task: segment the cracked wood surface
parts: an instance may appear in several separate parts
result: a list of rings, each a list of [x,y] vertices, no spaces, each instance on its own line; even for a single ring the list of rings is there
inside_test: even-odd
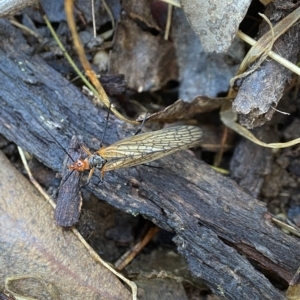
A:
[[[186,150],[157,161],[160,168],[152,168],[141,166],[107,172],[103,183],[97,186],[98,180],[95,176],[88,187],[101,199],[122,210],[132,214],[141,214],[159,226],[176,234],[174,240],[180,253],[187,259],[190,269],[195,276],[201,277],[216,294],[231,299],[286,299],[270,282],[266,277],[252,266],[248,260],[252,260],[262,268],[288,282],[297,270],[297,263],[300,259],[300,242],[295,238],[285,234],[274,226],[265,205],[248,194],[232,180],[217,173],[208,165],[198,160]],[[17,30],[2,22],[1,27],[2,44],[0,46],[0,69],[2,84],[0,91],[0,132],[7,138],[32,153],[43,163],[56,171],[60,170],[65,155],[56,142],[66,148],[73,134],[83,135],[85,144],[91,148],[97,149],[95,138],[100,139],[104,127],[106,112],[95,108],[78,90],[37,56],[30,56],[31,50]],[[109,144],[134,133],[135,129],[111,116],[108,125],[105,144]]]

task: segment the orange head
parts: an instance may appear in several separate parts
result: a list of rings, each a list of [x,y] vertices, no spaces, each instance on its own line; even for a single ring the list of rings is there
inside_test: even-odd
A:
[[[81,172],[85,171],[83,170],[88,170],[90,169],[90,165],[88,159],[82,160],[84,159],[79,159],[77,160],[72,164],[68,166],[69,170],[75,170]]]

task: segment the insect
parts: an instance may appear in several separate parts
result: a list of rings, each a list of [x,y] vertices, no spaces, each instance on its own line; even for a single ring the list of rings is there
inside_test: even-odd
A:
[[[82,172],[86,170],[90,170],[88,178],[88,183],[95,169],[101,170],[101,179],[103,179],[105,172],[122,168],[135,166],[153,161],[178,151],[198,145],[202,137],[202,131],[199,127],[193,126],[177,126],[155,131],[132,136],[119,141],[107,147],[104,147],[92,154],[85,146],[83,149],[88,155],[86,159],[77,159],[73,164],[69,165],[69,169]]]

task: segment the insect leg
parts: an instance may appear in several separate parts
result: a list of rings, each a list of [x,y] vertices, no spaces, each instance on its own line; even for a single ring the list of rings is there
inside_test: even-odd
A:
[[[94,172],[95,168],[92,168],[89,173],[87,181],[89,183],[90,180]]]
[[[105,174],[105,170],[103,168],[101,171],[101,182],[103,182],[103,179]]]
[[[148,112],[146,112],[145,116],[140,127],[135,133],[134,135],[136,135],[141,132],[142,129],[146,120]]]
[[[88,148],[83,145],[81,147],[84,152],[89,156],[93,155],[92,154],[89,150]]]
[[[92,168],[89,173],[86,183],[81,186],[81,188],[84,187],[86,187],[89,183],[92,176],[94,172],[95,168]]]

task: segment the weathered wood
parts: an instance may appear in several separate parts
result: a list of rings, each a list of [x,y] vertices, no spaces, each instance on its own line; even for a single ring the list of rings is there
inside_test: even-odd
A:
[[[194,275],[203,279],[214,292],[229,299],[284,299],[283,295],[269,282],[267,278],[252,266],[247,259],[256,262],[261,268],[272,272],[285,281],[289,281],[297,269],[297,263],[300,259],[300,242],[295,238],[285,234],[274,226],[264,204],[250,196],[232,180],[217,173],[208,165],[198,160],[186,151],[158,160],[159,169],[140,166],[106,173],[104,182],[97,187],[98,178],[94,178],[88,187],[100,198],[123,211],[134,214],[141,214],[163,228],[176,233],[175,241],[179,251],[187,260]],[[66,148],[72,135],[79,134],[83,136],[87,146],[92,147],[92,137],[100,139],[104,126],[106,112],[97,109],[76,89],[37,56],[28,56],[29,49],[24,41],[18,45],[24,51],[16,50],[14,42],[18,34],[16,30],[6,26],[2,21],[0,27],[1,42],[0,49],[0,72],[2,86],[0,90],[0,132],[8,138],[32,153],[43,163],[56,171],[60,169],[65,154],[56,143],[53,138]],[[136,130],[130,125],[124,124],[112,116],[109,120],[105,142],[109,144],[131,134]],[[3,28],[8,35],[3,35]]]
[[[230,162],[230,176],[243,188],[250,194],[254,197],[260,196],[261,189],[265,176],[271,172],[272,150],[268,148],[264,148],[246,139],[242,139],[235,148],[233,156]],[[258,128],[253,132],[257,138],[266,142],[272,142],[276,140],[276,135],[271,132],[265,127]]]
[[[1,18],[14,15],[23,9],[28,6],[36,6],[38,5],[38,1],[36,0],[4,0],[0,2],[0,16]]]
[[[241,124],[248,128],[253,128],[261,126],[267,121],[271,119],[275,111],[274,109],[277,105],[281,98],[285,87],[287,83],[291,78],[292,73],[285,67],[271,59],[266,59],[260,67],[244,79],[237,96],[233,103],[233,108],[239,115]],[[299,22],[293,26],[275,42],[273,47],[274,51],[293,63],[296,63],[299,50]],[[296,5],[291,1],[276,0],[269,3],[266,10],[265,15],[274,25],[294,10]],[[261,22],[259,36],[260,37],[270,30],[270,26],[265,22]]]
[[[0,176],[1,180],[0,193],[0,290],[4,291],[5,281],[8,277],[13,278],[17,275],[30,276],[36,278],[32,280],[25,279],[15,280],[8,285],[11,290],[19,294],[15,299],[34,299],[45,300],[51,299],[80,300],[84,299],[127,300],[132,299],[130,293],[114,275],[104,266],[95,262],[90,253],[80,241],[76,238],[72,232],[67,232],[55,225],[52,206],[46,204],[45,200],[22,174],[12,166],[0,150]],[[45,285],[52,291],[51,296],[46,290]],[[38,283],[36,277],[40,278],[45,284]]]
[[[65,158],[63,163],[62,172],[62,177],[58,195],[57,200],[57,204],[55,210],[55,220],[57,225],[68,228],[73,226],[79,221],[82,203],[82,197],[80,188],[82,173],[76,172],[72,172],[67,167],[82,156],[82,152],[80,148],[80,143],[79,139],[75,136],[73,136],[69,145],[68,154]]]

